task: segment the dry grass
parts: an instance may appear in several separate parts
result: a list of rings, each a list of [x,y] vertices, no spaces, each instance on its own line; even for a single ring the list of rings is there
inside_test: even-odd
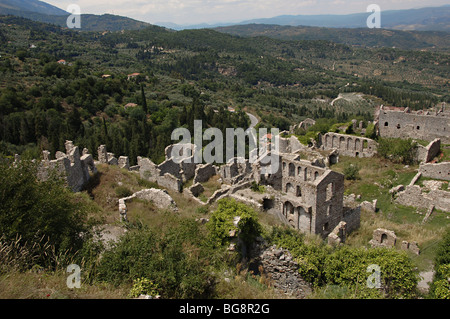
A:
[[[222,275],[216,287],[217,291],[216,292],[217,296],[222,299],[290,299],[291,297],[281,292],[276,290],[270,286],[270,281],[264,276],[254,275],[246,269],[240,269],[241,264],[238,264],[235,271],[226,270]]]
[[[402,241],[407,241],[409,242],[416,241],[421,251],[419,256],[415,255],[411,253],[410,256],[420,271],[427,270],[431,267],[435,256],[435,250],[437,245],[440,241],[445,233],[446,229],[449,227],[448,223],[437,227],[433,225],[424,225],[419,222],[413,223],[400,223],[387,219],[383,214],[375,213],[362,212],[361,217],[361,224],[359,229],[353,232],[347,237],[346,244],[353,247],[370,247],[369,242],[372,238],[373,231],[378,228],[383,228],[394,231],[397,237],[396,248],[400,250]]]
[[[104,284],[89,285],[83,282],[81,284],[81,288],[77,289],[69,289],[66,283],[68,274],[61,272],[54,273],[18,272],[12,271],[0,276],[0,299],[125,299],[131,287],[116,287]]]

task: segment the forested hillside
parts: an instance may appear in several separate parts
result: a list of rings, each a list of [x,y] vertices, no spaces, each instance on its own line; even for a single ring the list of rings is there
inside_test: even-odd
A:
[[[389,48],[365,49],[324,41],[292,41],[271,39],[265,37],[241,38],[209,30],[189,30],[176,32],[154,26],[138,31],[106,32],[77,32],[16,17],[2,17],[0,21],[0,74],[1,152],[10,156],[17,153],[36,158],[42,149],[48,149],[53,153],[63,148],[66,138],[94,153],[101,143],[117,155],[129,155],[133,164],[139,155],[149,157],[156,162],[163,160],[164,148],[171,143],[170,135],[174,128],[184,126],[192,129],[193,119],[203,119],[207,125],[223,129],[227,127],[247,127],[249,122],[245,110],[259,116],[261,126],[274,126],[283,130],[307,117],[333,119],[342,123],[356,117],[371,121],[375,105],[386,104],[422,109],[450,99],[448,88],[448,54],[423,51],[408,51]],[[362,92],[364,97],[355,102],[340,101],[332,106],[330,102],[343,92]],[[237,111],[229,113],[229,107]]]

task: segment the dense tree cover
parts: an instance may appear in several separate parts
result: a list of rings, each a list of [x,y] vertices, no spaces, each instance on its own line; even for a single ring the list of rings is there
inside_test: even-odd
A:
[[[38,181],[36,165],[28,161],[22,161],[13,165],[9,159],[0,158],[0,199],[2,203],[0,210],[0,224],[1,242],[7,245],[13,243],[15,248],[27,252],[27,256],[21,267],[28,269],[37,264],[43,267],[51,268],[56,266],[53,258],[59,255],[74,256],[76,252],[82,249],[85,243],[89,241],[92,236],[92,226],[96,224],[92,214],[96,211],[96,207],[85,197],[72,193],[56,175],[47,181]]]
[[[373,104],[331,106],[328,102],[344,92],[360,92],[378,97],[391,104],[416,109],[430,107],[437,102],[436,93],[445,99],[445,88],[433,82],[431,91],[418,83],[382,81],[366,76],[362,77],[329,68],[336,62],[356,67],[369,58],[384,62],[397,60],[402,53],[410,61],[410,70],[415,70],[417,63],[429,66],[429,71],[436,69],[425,58],[425,53],[398,52],[393,49],[355,49],[346,45],[323,41],[283,41],[261,37],[240,38],[210,30],[188,30],[176,32],[153,26],[137,31],[99,33],[93,32],[76,32],[16,17],[3,17],[0,21],[0,35],[8,40],[0,44],[0,70],[2,77],[0,92],[0,135],[2,152],[10,156],[19,149],[48,149],[53,153],[62,149],[65,139],[72,140],[81,147],[87,147],[94,156],[98,146],[103,143],[118,156],[128,155],[133,165],[137,156],[146,156],[157,162],[163,160],[165,147],[173,142],[170,138],[171,131],[176,127],[184,126],[193,131],[193,119],[203,119],[205,128],[248,127],[249,121],[242,110],[255,109],[261,120],[259,127],[276,127],[284,131],[306,117],[317,119],[336,119],[340,124],[356,117],[371,121],[373,114]],[[227,112],[228,105],[238,109],[236,113]],[[128,74],[141,73],[135,79],[128,79]],[[124,108],[128,103],[136,103],[138,107]],[[438,63],[445,63],[439,55]],[[57,62],[65,58],[66,64]]]

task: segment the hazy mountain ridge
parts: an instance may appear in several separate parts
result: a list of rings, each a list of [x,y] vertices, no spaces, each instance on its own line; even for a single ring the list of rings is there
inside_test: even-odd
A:
[[[292,26],[309,26],[333,28],[367,28],[366,21],[371,13],[363,12],[362,13],[339,15],[283,15],[270,18],[254,19],[244,21],[237,23],[200,24],[192,25],[181,25],[173,23],[167,23],[161,22],[156,24],[177,30],[186,29],[212,28],[239,25],[252,24],[262,24]],[[429,7],[417,9],[381,11],[381,28],[400,30],[435,31],[450,31],[450,5],[439,7]]]
[[[241,25],[215,28],[217,31],[244,37],[250,37],[265,36],[277,39],[286,40],[323,40],[355,46],[372,47],[394,47],[404,49],[438,49],[445,50],[450,48],[450,36],[447,32],[433,31],[407,31],[361,28],[330,28],[295,26],[288,26],[257,24],[250,24],[246,25]]]
[[[67,27],[67,19],[70,14],[65,11],[44,2],[36,0],[0,0],[0,15],[12,15],[21,17],[40,22],[51,23],[63,27]],[[110,31],[133,30],[137,30],[145,28],[151,25],[151,24],[126,17],[108,14],[99,15],[87,14],[81,14],[81,31]]]

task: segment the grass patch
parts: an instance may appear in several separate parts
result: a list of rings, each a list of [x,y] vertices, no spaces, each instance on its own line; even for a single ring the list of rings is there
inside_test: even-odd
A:
[[[81,288],[77,289],[69,289],[66,284],[68,274],[64,271],[50,272],[45,272],[37,273],[29,271],[30,272],[9,272],[0,276],[0,299],[126,299],[130,288],[126,285],[117,287],[110,284],[100,283],[93,285],[87,283],[83,281],[83,273],[81,273],[82,279]]]

